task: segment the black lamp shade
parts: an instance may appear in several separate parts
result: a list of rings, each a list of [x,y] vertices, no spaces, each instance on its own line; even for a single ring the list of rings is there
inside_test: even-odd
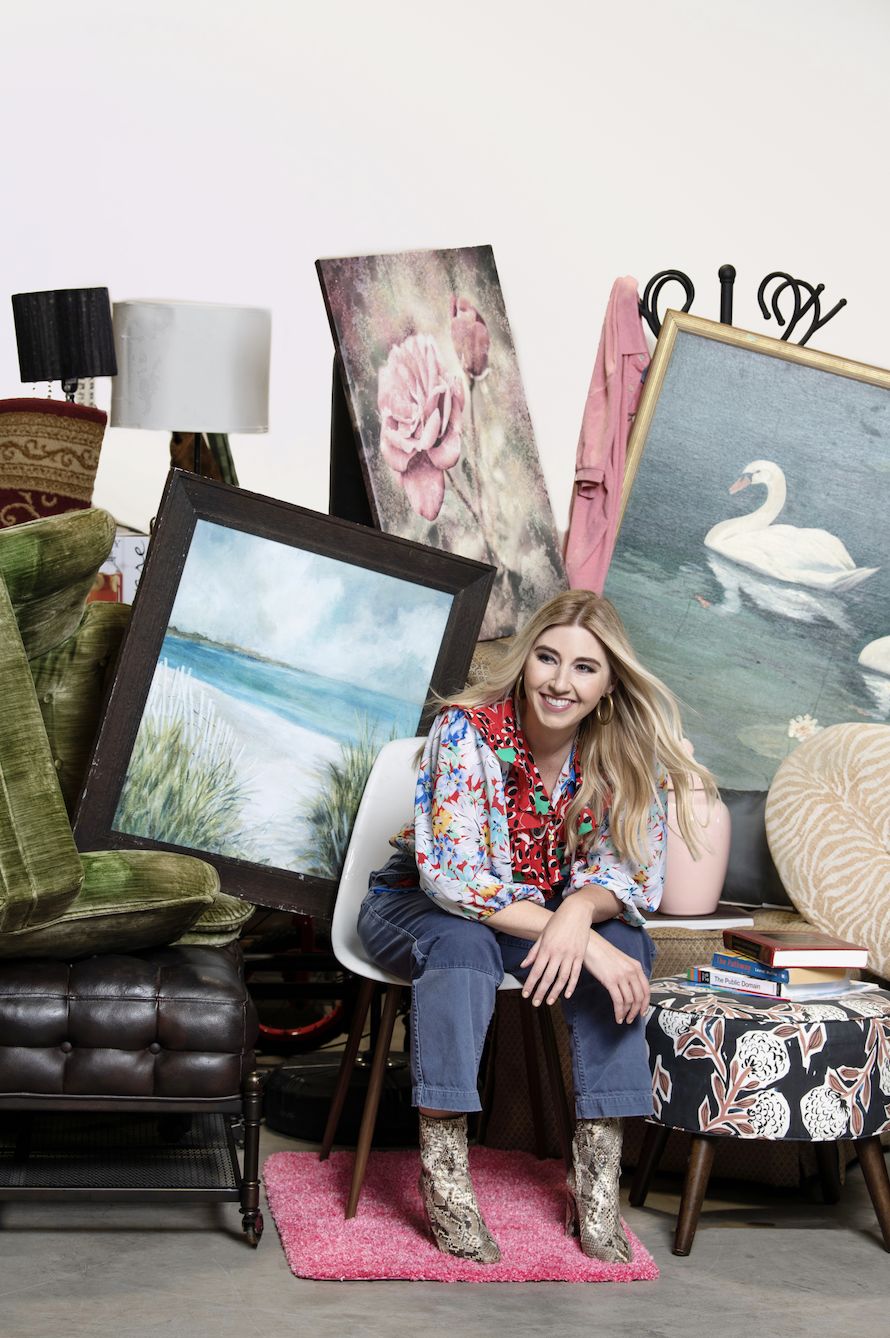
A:
[[[85,288],[14,294],[12,300],[21,378],[23,382],[52,381],[71,382],[86,377],[117,375],[109,294],[107,288]]]

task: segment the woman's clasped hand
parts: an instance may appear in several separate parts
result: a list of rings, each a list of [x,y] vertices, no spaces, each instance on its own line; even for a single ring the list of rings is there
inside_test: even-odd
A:
[[[566,999],[571,999],[583,967],[607,989],[613,1003],[616,1023],[629,1023],[645,1012],[649,1003],[649,981],[639,962],[612,945],[591,926],[583,907],[577,910],[573,907],[573,898],[567,898],[551,916],[549,922],[520,965],[529,970],[521,993],[535,1005],[553,1005],[562,993]]]

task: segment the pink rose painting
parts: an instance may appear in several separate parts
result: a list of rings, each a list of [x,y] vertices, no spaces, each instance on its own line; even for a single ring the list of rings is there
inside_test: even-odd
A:
[[[433,521],[438,517],[445,495],[444,472],[456,464],[460,456],[464,391],[460,380],[443,369],[434,338],[428,335],[413,335],[390,349],[387,361],[378,373],[378,409],[380,417],[380,451],[415,511],[426,520]]]
[[[494,565],[497,574],[482,629],[483,639],[511,635],[529,611],[566,587],[564,568],[492,250],[482,247],[321,260],[317,266],[341,368],[342,386],[351,411],[370,512],[376,526],[390,533]]]
[[[466,298],[453,295],[451,303],[451,333],[453,345],[465,372],[472,383],[488,373],[490,337],[485,319]]]

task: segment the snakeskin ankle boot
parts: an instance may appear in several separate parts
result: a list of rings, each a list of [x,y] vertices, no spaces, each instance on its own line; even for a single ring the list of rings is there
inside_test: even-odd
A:
[[[573,1168],[568,1172],[569,1212],[569,1230],[579,1235],[582,1252],[589,1257],[612,1262],[628,1262],[631,1257],[631,1247],[621,1223],[619,1208],[619,1185],[622,1127],[620,1119],[583,1119],[577,1120],[573,1141]]]
[[[424,1206],[435,1241],[442,1252],[481,1263],[498,1263],[501,1252],[482,1219],[469,1175],[466,1116],[451,1118],[435,1118],[419,1115],[421,1164],[420,1189]]]

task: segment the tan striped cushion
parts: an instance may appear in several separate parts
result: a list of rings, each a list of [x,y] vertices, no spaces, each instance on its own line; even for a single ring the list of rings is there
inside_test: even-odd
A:
[[[827,727],[802,744],[779,766],[770,787],[765,814],[767,837],[774,862],[793,903],[807,920],[825,931],[863,944],[869,951],[869,970],[890,979],[890,725],[847,723]]]

